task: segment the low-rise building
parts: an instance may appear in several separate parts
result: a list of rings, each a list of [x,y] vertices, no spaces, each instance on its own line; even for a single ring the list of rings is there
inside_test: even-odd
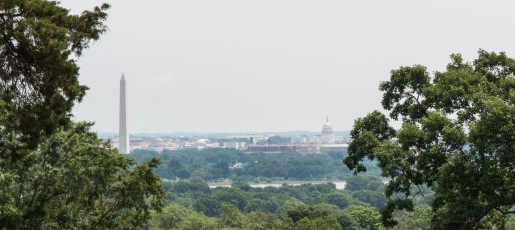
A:
[[[278,153],[293,152],[297,152],[296,146],[292,145],[249,145],[246,151],[248,153]]]
[[[320,145],[319,148],[319,152],[321,153],[338,152],[347,152],[348,146],[348,144],[330,144],[328,145]]]
[[[228,148],[241,149],[245,149],[246,147],[246,143],[244,142],[224,142],[223,144],[223,148]]]

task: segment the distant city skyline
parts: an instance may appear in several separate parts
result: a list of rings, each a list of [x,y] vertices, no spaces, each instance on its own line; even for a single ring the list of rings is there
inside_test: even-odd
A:
[[[118,124],[118,79],[123,72],[131,85],[129,96],[130,132],[135,133],[211,132],[276,132],[296,130],[320,131],[320,126],[328,115],[336,131],[350,130],[355,119],[380,108],[381,93],[377,90],[380,81],[388,80],[390,71],[399,67],[420,64],[427,66],[430,73],[445,69],[451,53],[462,53],[465,60],[473,61],[479,48],[494,52],[505,51],[509,57],[515,57],[515,32],[506,27],[506,22],[515,22],[515,2],[498,0],[488,1],[411,1],[407,0],[385,1],[344,1],[330,0],[318,1],[296,0],[234,1],[225,0],[151,1],[94,0],[88,1],[62,0],[62,5],[76,13],[104,2],[112,4],[107,22],[108,31],[84,53],[77,63],[81,66],[79,81],[90,88],[82,102],[73,109],[74,119],[95,122],[94,130],[100,132],[116,132]]]
[[[126,154],[138,150],[146,150],[159,152],[186,149],[225,148],[239,149],[248,153],[293,153],[310,154],[336,152],[346,152],[350,138],[347,133],[343,134],[335,132],[332,125],[327,117],[320,132],[297,132],[275,133],[260,133],[231,134],[179,135],[181,136],[164,134],[162,135],[133,135],[129,142],[129,138],[127,130],[127,121],[125,111],[125,101],[126,83],[123,74],[120,83],[120,135],[111,135],[103,133],[99,133],[100,138],[110,140],[111,146],[119,150],[120,153]]]

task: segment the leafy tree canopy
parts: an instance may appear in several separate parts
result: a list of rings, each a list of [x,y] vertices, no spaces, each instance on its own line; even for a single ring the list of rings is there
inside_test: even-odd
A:
[[[88,131],[91,124],[79,123],[65,130],[59,131],[50,137],[44,139],[38,151],[27,151],[24,157],[16,162],[0,159],[1,166],[0,189],[0,228],[13,229],[38,229],[42,228],[59,229],[132,228],[136,226],[145,226],[145,219],[150,218],[150,209],[158,209],[164,201],[160,178],[152,174],[152,170],[160,162],[156,159],[137,165],[131,169],[132,160],[111,149],[99,141],[95,134]]]
[[[379,89],[383,92],[382,107],[389,112],[389,118],[377,110],[362,118],[357,119],[351,132],[352,141],[349,146],[348,155],[344,160],[345,164],[356,173],[367,171],[362,162],[365,159],[377,160],[383,176],[391,179],[385,190],[389,202],[382,212],[384,225],[391,226],[395,224],[392,213],[396,210],[413,210],[413,200],[420,192],[419,187],[426,185],[435,192],[435,198],[432,204],[433,214],[432,227],[440,229],[469,229],[485,226],[482,222],[491,219],[489,215],[500,215],[505,216],[510,213],[515,202],[515,60],[509,58],[503,53],[494,53],[479,50],[477,59],[472,62],[464,62],[460,54],[453,54],[445,71],[430,75],[424,66],[418,65],[392,70],[390,80],[381,83]],[[390,119],[402,121],[402,126],[397,130],[390,126]]]
[[[152,209],[159,209],[165,200],[160,178],[152,174],[152,170],[159,164],[159,160],[153,159],[137,165],[131,159],[124,157],[101,141],[90,130],[91,124],[70,121],[72,105],[81,100],[87,88],[78,82],[79,68],[76,61],[90,42],[99,38],[106,28],[103,23],[107,16],[105,11],[110,7],[106,4],[73,16],[56,1],[32,0],[0,0],[0,229],[132,229],[144,227]]]
[[[50,134],[58,127],[69,123],[70,112],[75,102],[81,101],[88,87],[78,84],[78,73],[79,69],[76,60],[92,40],[97,40],[106,29],[103,23],[107,16],[105,12],[110,6],[105,4],[90,11],[85,11],[80,15],[71,15],[67,9],[60,7],[58,2],[54,1],[34,0],[9,0],[0,2],[0,99],[6,102],[9,110],[8,121],[3,126],[18,131],[22,141],[29,145],[33,146],[37,144],[36,140],[43,134]]]

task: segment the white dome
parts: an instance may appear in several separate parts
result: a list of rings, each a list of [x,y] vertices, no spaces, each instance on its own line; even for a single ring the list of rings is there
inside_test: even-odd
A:
[[[195,145],[200,146],[206,146],[207,142],[206,143],[206,139],[197,139],[199,140],[195,141]]]
[[[163,139],[158,137],[156,137],[151,140],[154,142],[163,142]]]
[[[322,131],[322,135],[329,135],[334,134],[334,131],[331,122],[330,124],[327,117],[326,123],[323,126]]]

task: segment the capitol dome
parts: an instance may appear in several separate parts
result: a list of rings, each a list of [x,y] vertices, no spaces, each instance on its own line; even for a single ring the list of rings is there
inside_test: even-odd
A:
[[[330,124],[327,116],[326,122],[323,126],[321,134],[324,135],[330,135],[334,134],[334,131],[332,126],[331,123]]]
[[[153,137],[151,141],[157,143],[163,143],[164,142],[162,138],[156,137],[154,139]]]
[[[195,145],[198,146],[206,146],[207,142],[207,140],[205,139],[197,139],[199,140],[195,141]]]

